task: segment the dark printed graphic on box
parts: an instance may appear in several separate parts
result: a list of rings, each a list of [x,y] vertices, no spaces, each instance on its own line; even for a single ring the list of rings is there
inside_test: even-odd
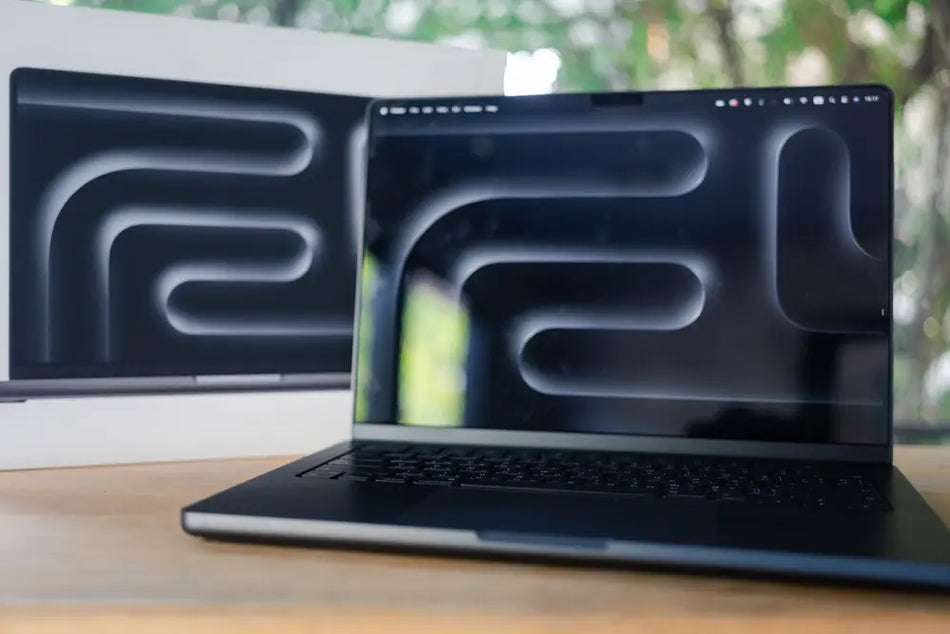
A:
[[[366,98],[21,68],[11,78],[10,337],[10,379],[30,379],[199,375],[347,373],[350,367],[355,256],[360,228]]]

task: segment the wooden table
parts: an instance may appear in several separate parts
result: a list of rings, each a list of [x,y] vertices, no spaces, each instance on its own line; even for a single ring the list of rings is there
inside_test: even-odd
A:
[[[950,595],[717,576],[543,564],[462,560],[440,557],[217,543],[186,536],[179,528],[179,509],[185,504],[285,462],[285,458],[0,472],[0,633],[58,631],[98,633],[304,631],[393,633],[448,630],[553,632],[636,631],[705,633],[709,632],[840,631],[903,633],[912,631],[950,633]],[[896,461],[945,520],[950,520],[950,448],[898,448]]]

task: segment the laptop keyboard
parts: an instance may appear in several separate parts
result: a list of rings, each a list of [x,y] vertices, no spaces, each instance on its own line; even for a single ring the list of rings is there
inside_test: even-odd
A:
[[[299,475],[304,478],[424,486],[604,494],[706,501],[727,504],[785,505],[815,510],[832,509],[851,511],[888,511],[891,506],[868,477],[841,465],[817,463],[694,456],[425,445],[398,445],[374,443],[360,446]]]

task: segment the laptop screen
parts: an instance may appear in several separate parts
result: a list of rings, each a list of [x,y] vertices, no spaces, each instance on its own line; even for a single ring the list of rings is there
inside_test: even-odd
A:
[[[880,444],[888,442],[890,402],[890,276],[892,205],[892,102],[884,87],[844,87],[456,99],[377,102],[372,109],[356,374],[356,421],[429,427],[645,435],[815,443]]]

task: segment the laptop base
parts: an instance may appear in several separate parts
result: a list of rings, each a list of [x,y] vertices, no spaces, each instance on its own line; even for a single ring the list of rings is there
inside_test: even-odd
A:
[[[301,473],[355,447],[345,442],[266,474],[183,509],[182,526],[191,534],[214,538],[466,552],[471,554],[537,556],[577,560],[770,573],[950,588],[950,535],[938,517],[896,468],[885,468],[883,485],[894,510],[876,513],[804,512],[753,506],[735,507],[695,500],[644,499],[627,496],[467,489],[367,482],[349,482],[297,477]],[[880,465],[866,466],[880,474]]]

